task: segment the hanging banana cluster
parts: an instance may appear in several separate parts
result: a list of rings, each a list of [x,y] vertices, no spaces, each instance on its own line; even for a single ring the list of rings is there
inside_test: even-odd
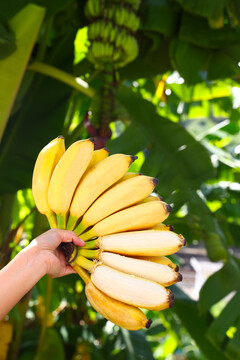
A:
[[[166,257],[177,252],[185,243],[185,238],[173,232],[171,227],[162,223],[168,216],[171,210],[171,206],[165,203],[162,198],[152,195],[153,191],[158,182],[156,178],[151,177],[140,174],[128,172],[129,166],[137,157],[129,155],[119,154],[109,155],[106,148],[94,151],[94,145],[92,139],[77,141],[66,150],[63,137],[59,136],[42,149],[37,158],[33,174],[32,188],[34,200],[39,211],[47,216],[51,227],[72,230],[86,242],[85,246],[81,248],[75,247],[73,253],[69,255],[68,261],[82,278],[86,284],[85,292],[90,304],[105,318],[122,327],[130,330],[134,330],[150,326],[151,322],[139,308],[159,311],[173,306],[174,296],[168,286],[182,280],[181,276],[176,265]]]
[[[88,37],[90,44],[88,55],[89,60],[94,63],[101,66],[107,63],[113,63],[115,68],[121,67],[134,60],[138,54],[138,44],[134,35],[139,27],[140,21],[139,17],[136,15],[140,2],[139,0],[110,1],[104,0],[88,0],[85,6],[85,13],[91,22],[88,28]]]

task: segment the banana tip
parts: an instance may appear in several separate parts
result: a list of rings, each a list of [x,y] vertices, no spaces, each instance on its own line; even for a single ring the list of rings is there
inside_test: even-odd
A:
[[[170,225],[169,226],[170,231],[175,231],[175,230],[174,226]]]
[[[157,178],[153,178],[153,183],[156,187],[158,185],[159,181]]]
[[[180,234],[179,233],[179,237],[181,241],[183,247],[184,246],[186,245],[186,239]]]
[[[164,200],[162,196],[159,196],[159,198],[161,201],[165,201]]]
[[[138,156],[135,156],[131,155],[131,162],[134,162],[137,158],[138,160]]]
[[[170,293],[169,296],[169,308],[173,307],[174,303],[174,300],[175,298],[173,293]]]
[[[179,271],[179,267],[180,266],[176,265],[175,270],[175,272],[178,272]]]
[[[63,135],[59,135],[58,138],[63,139],[64,139],[64,136]]]
[[[181,282],[183,278],[182,274],[179,273],[177,279],[178,282]]]
[[[150,319],[149,318],[145,325],[146,328],[149,329],[152,323],[152,320]]]
[[[168,204],[167,203],[166,209],[168,210],[166,211],[170,213],[172,210],[172,206]]]
[[[109,153],[110,151],[107,147],[103,147],[105,148],[103,149]]]
[[[89,138],[88,140],[94,144],[95,144],[95,141],[93,137]]]

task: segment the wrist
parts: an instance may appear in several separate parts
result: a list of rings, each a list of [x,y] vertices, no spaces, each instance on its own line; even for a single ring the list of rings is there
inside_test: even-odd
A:
[[[34,268],[38,269],[41,274],[41,277],[47,274],[48,267],[47,262],[47,251],[40,248],[38,243],[35,238],[34,240],[30,241],[32,242],[22,251],[26,252],[27,257],[29,265]]]

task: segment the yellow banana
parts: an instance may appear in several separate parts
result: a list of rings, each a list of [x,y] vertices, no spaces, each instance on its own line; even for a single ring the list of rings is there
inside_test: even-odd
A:
[[[154,178],[142,175],[130,178],[115,185],[101,195],[90,207],[85,213],[77,229],[79,235],[88,227],[97,223],[108,216],[122,209],[130,206],[138,202],[142,199],[149,195],[157,184],[158,180]]]
[[[64,138],[60,136],[53,140],[41,150],[36,160],[34,169],[33,173],[32,184],[32,191],[34,200],[39,212],[46,215],[50,224],[51,228],[56,228],[57,226],[55,214],[51,210],[49,206],[48,199],[48,189],[51,177],[54,170],[57,164],[64,153],[65,149]]]
[[[174,270],[174,271],[178,272],[179,270],[179,269],[178,265],[177,265],[168,258],[164,256],[140,256],[136,258],[138,258],[144,260],[151,261],[160,264],[168,266]]]
[[[99,259],[101,263],[110,267],[117,270],[121,271],[130,275],[134,275],[138,277],[146,279],[159,283],[164,286],[169,286],[173,284],[182,280],[182,275],[174,270],[169,266],[154,262],[121,255],[113,253],[107,252],[101,252]]]
[[[124,273],[105,265],[98,265],[97,263],[91,275],[91,279],[94,285],[100,290],[109,296],[115,299],[134,306],[151,310],[162,310],[173,306],[173,301],[174,297],[170,290],[155,282]]]
[[[124,181],[137,176],[144,175],[141,173],[127,172],[116,184],[120,182]]]
[[[173,231],[175,230],[173,226],[172,225],[168,225],[161,223],[159,224],[158,224],[152,228],[153,230],[164,231]]]
[[[153,201],[163,201],[162,197],[157,196],[153,195],[149,195],[149,196],[142,200],[140,203],[145,203]]]
[[[128,169],[131,164],[137,157],[128,155],[120,154],[114,154],[103,160],[94,166],[84,175],[76,189],[72,202],[70,209],[70,213],[68,222],[67,227],[70,231],[73,229],[77,221],[85,212],[89,207],[96,199],[99,196],[107,189],[116,182],[126,173]],[[78,233],[78,229],[76,227],[75,232]]]
[[[109,151],[108,149],[104,147],[105,148],[99,149],[94,151],[93,154],[92,158],[86,170],[87,171],[101,161],[108,157],[109,153]]]
[[[138,256],[161,256],[170,255],[176,253],[180,248],[186,244],[186,240],[182,236],[170,231],[141,230],[143,231],[135,231],[119,233],[108,235],[102,236],[98,238],[96,242],[99,248],[103,251],[107,251],[121,254],[125,255]]]
[[[138,308],[119,301],[110,297],[101,291],[93,284],[85,270],[77,266],[73,267],[77,273],[82,277],[86,284],[85,289],[85,293],[87,298],[89,302],[95,310],[108,320],[121,327],[130,330],[138,330],[144,327],[149,328],[152,322],[151,319],[148,320],[145,314]]]
[[[54,170],[50,182],[48,192],[48,202],[51,209],[56,213],[57,217],[57,223],[59,228],[66,228],[66,218],[74,192],[78,183],[88,166],[92,158],[94,145],[92,139],[88,139],[86,140],[78,141],[74,143],[69,147],[61,158]]]
[[[117,212],[113,214],[102,220],[85,233],[81,234],[81,238],[84,240],[87,240],[91,238],[114,233],[133,230],[145,229],[150,228],[163,221],[167,218],[171,210],[171,206],[161,201],[157,202],[153,201],[155,202],[151,202],[140,204],[138,204]],[[74,231],[78,234],[77,227]]]

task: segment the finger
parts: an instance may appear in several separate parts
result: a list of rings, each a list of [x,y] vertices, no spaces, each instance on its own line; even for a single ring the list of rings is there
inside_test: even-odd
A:
[[[69,265],[67,265],[65,269],[65,275],[67,275],[72,274],[77,272]]]
[[[55,229],[53,229],[58,231],[61,237],[61,241],[64,242],[73,242],[75,245],[80,246],[84,246],[85,244],[85,242],[78,237],[73,231],[65,230]]]

